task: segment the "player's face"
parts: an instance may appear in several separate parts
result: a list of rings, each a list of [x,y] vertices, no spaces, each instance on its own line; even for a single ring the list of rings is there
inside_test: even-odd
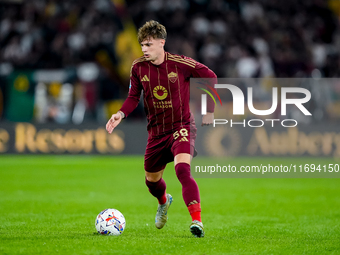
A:
[[[164,39],[155,39],[150,37],[149,39],[145,40],[142,42],[141,43],[142,52],[144,53],[144,57],[145,57],[147,61],[151,61],[152,62],[156,61],[159,57],[163,56],[164,47],[165,41]]]

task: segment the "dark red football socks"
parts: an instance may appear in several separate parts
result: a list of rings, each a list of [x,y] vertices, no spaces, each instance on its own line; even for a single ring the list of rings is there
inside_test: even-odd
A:
[[[145,178],[145,182],[148,188],[149,188],[149,192],[155,197],[158,199],[159,204],[163,204],[166,203],[166,185],[165,181],[161,178],[159,181],[155,182],[151,182],[146,179]]]
[[[200,198],[198,186],[196,182],[191,175],[190,170],[190,165],[186,163],[179,163],[175,165],[176,174],[178,178],[178,179],[182,185],[182,193],[184,201],[186,205],[193,220],[197,220],[201,222],[201,215]]]

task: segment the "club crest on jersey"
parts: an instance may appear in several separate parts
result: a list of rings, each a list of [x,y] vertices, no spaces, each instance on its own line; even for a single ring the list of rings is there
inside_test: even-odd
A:
[[[153,95],[159,100],[163,100],[167,97],[168,93],[168,91],[162,86],[156,86],[153,90]]]
[[[173,72],[169,73],[168,76],[169,80],[173,83],[176,82],[176,81],[178,77],[177,73]]]

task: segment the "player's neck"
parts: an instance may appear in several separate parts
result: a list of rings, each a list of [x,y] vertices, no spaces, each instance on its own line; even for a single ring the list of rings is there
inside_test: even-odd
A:
[[[163,63],[165,59],[165,51],[163,50],[161,54],[153,61],[150,62],[155,65],[159,65]]]

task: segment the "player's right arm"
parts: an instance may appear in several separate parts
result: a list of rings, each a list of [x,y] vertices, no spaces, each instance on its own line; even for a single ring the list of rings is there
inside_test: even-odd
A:
[[[129,94],[127,98],[123,104],[121,108],[117,113],[112,115],[108,122],[107,121],[106,128],[107,132],[111,134],[114,128],[120,123],[122,119],[126,118],[137,106],[139,102],[142,89],[142,86],[137,74],[135,65],[133,65],[131,71],[130,79]]]

